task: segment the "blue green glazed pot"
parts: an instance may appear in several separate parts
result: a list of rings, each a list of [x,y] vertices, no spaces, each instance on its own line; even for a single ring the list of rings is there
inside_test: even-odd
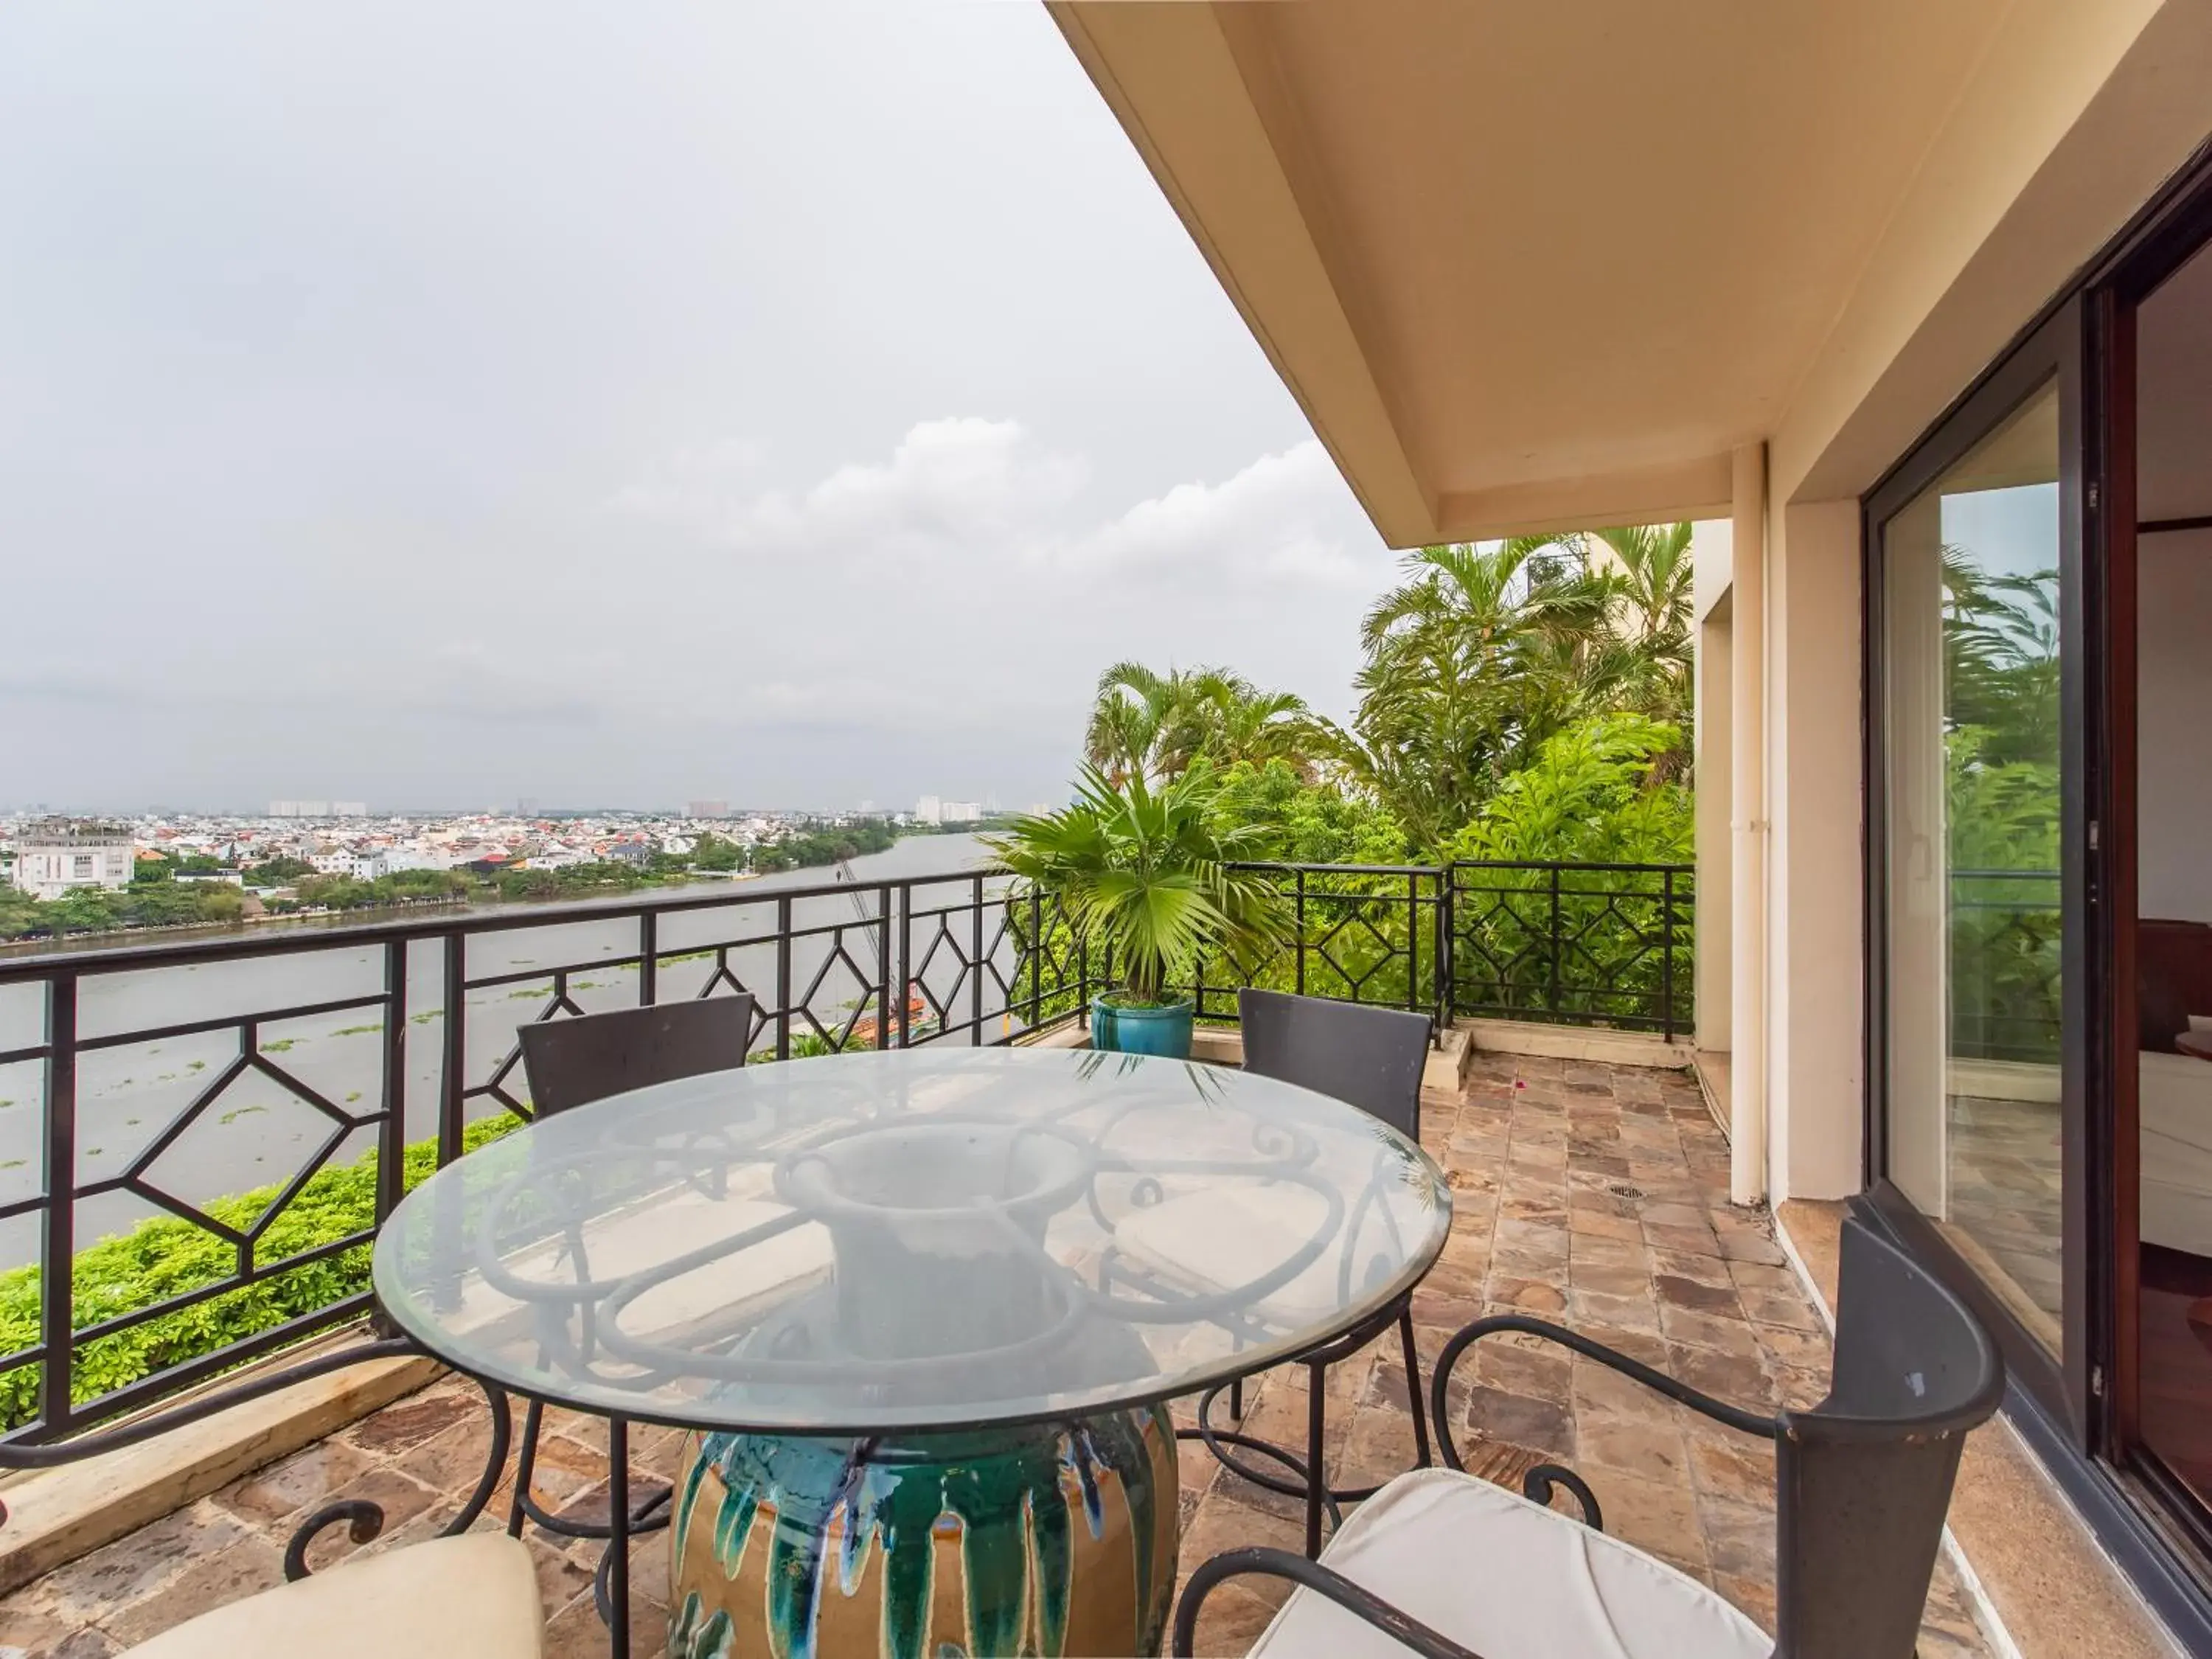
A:
[[[734,1434],[690,1437],[678,1476],[672,1525],[670,1659],[940,1659],[947,1656],[1150,1655],[1158,1652],[1173,1595],[1178,1538],[1178,1477],[1172,1425],[1163,1407],[1079,1421],[888,1442]]]
[[[1094,1049],[1188,1060],[1191,1054],[1194,1006],[1189,1000],[1158,1006],[1119,1005],[1102,996],[1091,1003],[1091,1045]]]

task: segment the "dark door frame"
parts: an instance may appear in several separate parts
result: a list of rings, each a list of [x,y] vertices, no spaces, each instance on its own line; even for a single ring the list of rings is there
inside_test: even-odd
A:
[[[2186,188],[2102,263],[2087,288],[2091,331],[2088,343],[2091,459],[2100,498],[2092,516],[2094,627],[2104,671],[2092,715],[2098,740],[2098,809],[2105,827],[2104,879],[2110,899],[2094,939],[2097,966],[2107,976],[2098,989],[2096,1103],[2104,1148],[2140,1146],[2137,983],[2134,919],[2137,914],[2137,538],[2171,526],[2141,523],[2136,467],[2136,328],[2139,307],[2180,268],[2212,246],[2212,179],[2202,167]],[[2140,1404],[2140,1158],[2113,1155],[2102,1172],[2103,1227],[2090,1260],[2110,1310],[2093,1335],[2112,1384],[2089,1426],[2088,1449],[2154,1493],[2166,1517],[2212,1562],[2212,1508],[2177,1479],[2142,1438]]]
[[[2136,1295],[2140,1159],[2115,1153],[2139,1143],[2134,916],[2136,902],[2136,548],[2138,524],[2135,470],[2135,332],[2136,307],[2212,239],[2212,140],[2206,143],[1863,499],[1863,709],[1866,1212],[1928,1263],[1984,1317],[2014,1370],[2007,1413],[2099,1538],[2189,1651],[2212,1653],[2212,1515],[2140,1443]],[[1881,741],[1881,525],[2054,373],[2061,388],[2062,880],[2063,1005],[2061,1070],[2064,1182],[2065,1353],[2053,1358],[2035,1341],[1887,1176],[1884,798]]]

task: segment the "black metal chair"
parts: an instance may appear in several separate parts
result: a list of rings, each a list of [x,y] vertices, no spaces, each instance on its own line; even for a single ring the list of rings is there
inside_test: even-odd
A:
[[[357,1546],[377,1539],[387,1518],[380,1504],[365,1498],[339,1499],[315,1509],[295,1528],[284,1553],[285,1584],[204,1612],[125,1650],[136,1659],[289,1659],[307,1653],[342,1659],[404,1653],[411,1659],[538,1659],[544,1615],[530,1553],[509,1536],[471,1531],[505,1468],[511,1424],[505,1393],[482,1384],[492,1426],[485,1467],[460,1510],[436,1537],[311,1573],[305,1557],[319,1534],[343,1523]],[[46,1445],[0,1441],[0,1469],[43,1470],[137,1447],[167,1432],[356,1364],[419,1357],[404,1338],[352,1344],[232,1383],[219,1391],[168,1403],[120,1425]]]
[[[534,1115],[545,1118],[628,1091],[743,1066],[752,1034],[756,998],[744,993],[659,1004],[529,1024],[518,1033]],[[532,1399],[526,1407],[508,1523],[509,1534],[519,1536],[526,1516],[549,1530],[567,1535],[612,1540],[612,1524],[552,1516],[539,1506],[531,1489],[543,1418],[543,1403]],[[669,1500],[663,1486],[643,1499],[634,1511],[632,1531],[653,1530],[666,1522],[655,1516]],[[610,1422],[610,1463],[627,1453],[627,1424]]]
[[[1345,1101],[1419,1142],[1420,1086],[1433,1030],[1427,1015],[1247,988],[1238,994],[1245,1070]],[[1306,1553],[1320,1553],[1322,1512],[1373,1496],[1377,1487],[1328,1487],[1322,1462],[1326,1428],[1327,1368],[1357,1353],[1395,1326],[1401,1339],[1419,1466],[1428,1467],[1431,1455],[1407,1292],[1347,1335],[1291,1361],[1308,1369],[1310,1413],[1305,1459],[1213,1426],[1210,1410],[1220,1390],[1210,1390],[1200,1400],[1198,1437],[1230,1470],[1267,1490],[1306,1499]],[[1300,1474],[1296,1481],[1253,1466],[1231,1449],[1242,1444]],[[1242,1380],[1229,1385],[1231,1415],[1242,1420]]]
[[[750,993],[647,1006],[564,1019],[542,1020],[523,1027],[519,1033],[533,1113],[546,1117],[623,1091],[744,1066],[750,1037],[755,1000]]]
[[[1277,1659],[1361,1659],[1411,1650],[1428,1659],[1565,1659],[1627,1654],[1632,1659],[1912,1659],[1965,1435],[1996,1411],[2005,1383],[2001,1357],[1973,1314],[1921,1267],[1855,1219],[1843,1227],[1838,1323],[1829,1395],[1816,1407],[1764,1417],[1711,1398],[1598,1343],[1544,1321],[1513,1316],[1480,1319],[1456,1334],[1438,1360],[1431,1395],[1446,1468],[1401,1475],[1340,1528],[1318,1561],[1281,1550],[1244,1549],[1216,1556],[1193,1573],[1176,1613],[1172,1651],[1188,1656],[1202,1602],[1215,1584],[1247,1573],[1287,1577],[1298,1586],[1251,1652]],[[1524,1478],[1522,1497],[1463,1473],[1443,1413],[1451,1369],[1472,1342],[1507,1331],[1558,1342],[1733,1429],[1774,1441],[1778,1470],[1778,1633],[1771,1638],[1711,1589],[1600,1531],[1602,1518],[1588,1486],[1558,1466],[1540,1466]],[[1556,1484],[1576,1494],[1583,1522],[1542,1505]]]

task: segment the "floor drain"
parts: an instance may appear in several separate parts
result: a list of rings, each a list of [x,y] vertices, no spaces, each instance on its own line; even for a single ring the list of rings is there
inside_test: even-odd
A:
[[[1646,1195],[1639,1189],[1628,1184],[1611,1184],[1605,1189],[1613,1196],[1629,1200],[1640,1200]]]

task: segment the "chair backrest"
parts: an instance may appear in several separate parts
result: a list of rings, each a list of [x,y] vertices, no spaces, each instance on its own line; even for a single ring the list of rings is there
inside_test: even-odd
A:
[[[1358,1107],[1409,1137],[1419,1139],[1419,1092],[1431,1034],[1431,1021],[1425,1014],[1248,988],[1239,991],[1244,1070],[1308,1088]]]
[[[1995,1344],[1971,1311],[1925,1269],[1853,1218],[1843,1223],[1834,1359],[1829,1395],[1812,1411],[1783,1413],[1778,1447],[1778,1659],[1912,1659],[1965,1435],[1992,1415],[2002,1401],[2005,1372]]]
[[[649,1006],[580,1017],[538,1022],[521,1028],[520,1037],[534,1114],[545,1117],[622,1091],[743,1066],[751,1035],[755,999],[750,993]]]

